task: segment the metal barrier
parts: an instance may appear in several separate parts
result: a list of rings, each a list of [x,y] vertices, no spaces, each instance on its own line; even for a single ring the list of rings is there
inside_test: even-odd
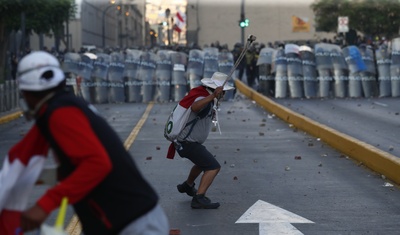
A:
[[[6,80],[4,84],[0,84],[0,112],[5,112],[15,110],[19,108],[18,99],[19,101],[19,94],[17,84],[15,80]]]

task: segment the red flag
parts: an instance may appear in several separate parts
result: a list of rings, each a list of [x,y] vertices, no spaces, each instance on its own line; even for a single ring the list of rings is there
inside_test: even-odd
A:
[[[186,16],[183,12],[179,11],[176,13],[176,17],[175,21],[176,23],[174,25],[173,29],[178,32],[180,33],[185,26],[186,22]]]

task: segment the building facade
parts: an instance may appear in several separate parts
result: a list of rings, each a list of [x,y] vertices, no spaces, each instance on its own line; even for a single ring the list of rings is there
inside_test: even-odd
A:
[[[143,19],[143,15],[139,10],[136,5],[126,1],[122,1],[113,3],[101,3],[91,0],[93,1],[83,1],[81,11],[82,44],[83,45],[94,45],[98,47],[112,47],[127,48],[138,47],[142,45],[144,40],[143,35],[144,27],[142,19]]]
[[[83,46],[134,48],[146,46],[178,44],[191,46],[196,45],[203,47],[217,42],[221,45],[225,44],[230,48],[251,34],[257,36],[257,42],[265,44],[278,42],[299,41],[318,41],[324,38],[333,38],[332,34],[316,32],[314,25],[314,15],[310,6],[315,0],[176,0],[172,1],[162,0],[76,0],[78,8],[76,17],[68,23],[65,37],[60,46],[60,50],[68,47],[64,44],[69,43],[68,48],[77,51]],[[174,30],[178,12],[185,16],[183,27],[180,33]],[[36,35],[30,37],[30,45],[33,50],[38,49],[40,38]],[[54,38],[44,37],[44,45],[49,49],[55,46]],[[248,26],[243,28],[239,27],[239,20],[248,19]],[[169,9],[169,16],[165,15]]]
[[[146,40],[145,36],[146,28],[144,19],[145,5],[145,0],[136,1],[130,0],[76,0],[77,10],[77,14],[69,22],[65,24],[65,36],[61,41],[59,48],[60,51],[66,49],[78,51],[83,47],[87,46],[99,48],[107,47],[118,48],[136,48],[144,45]],[[56,46],[55,38],[50,35],[43,36],[42,38],[38,35],[32,35],[30,38],[30,45],[32,50],[42,49],[39,44],[42,44],[50,50]]]
[[[251,34],[257,36],[257,42],[267,44],[269,43],[289,41],[303,41],[312,40],[317,41],[323,38],[332,38],[332,34],[320,33],[315,31],[314,22],[314,15],[310,6],[314,0],[220,0],[216,1],[206,0],[188,0],[187,9],[187,41],[188,45],[197,44],[201,47],[217,42],[221,44],[227,44],[230,49],[235,43],[241,42],[243,29],[245,38]],[[242,17],[249,20],[249,27],[241,28],[238,23]]]

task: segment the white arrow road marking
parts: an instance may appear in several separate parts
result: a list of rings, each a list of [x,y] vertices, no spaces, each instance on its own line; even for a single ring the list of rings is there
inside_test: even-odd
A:
[[[303,233],[299,231],[299,230],[289,223],[283,223],[279,222],[277,223],[260,223],[259,226],[259,234],[262,235],[303,235]]]
[[[261,200],[258,200],[255,204],[248,209],[235,223],[259,223],[259,235],[276,235],[280,234],[293,235],[302,235],[302,233],[294,227],[291,223],[314,223],[314,222],[288,211]]]

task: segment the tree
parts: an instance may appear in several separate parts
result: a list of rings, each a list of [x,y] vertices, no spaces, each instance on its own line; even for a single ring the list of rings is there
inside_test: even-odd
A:
[[[0,83],[2,80],[6,73],[5,72],[6,53],[8,44],[9,37],[8,36],[9,32],[6,27],[8,24],[7,20],[8,16],[10,16],[19,15],[19,11],[21,8],[20,3],[15,1],[1,0],[0,1]]]
[[[48,34],[52,31],[55,37],[62,37],[64,30],[64,24],[75,12],[76,7],[74,1],[75,0],[0,0],[0,81],[4,79],[7,53],[8,45],[9,35],[12,30],[21,30],[21,13],[25,12],[25,36],[34,33],[39,33]],[[25,45],[21,45],[21,50],[25,49]]]
[[[398,35],[400,24],[400,0],[321,0],[317,0],[310,6],[315,15],[316,31],[333,32],[337,32],[338,23],[337,22],[339,16],[349,16],[349,28],[353,29],[367,36],[376,37],[376,36],[383,37],[390,39]]]

